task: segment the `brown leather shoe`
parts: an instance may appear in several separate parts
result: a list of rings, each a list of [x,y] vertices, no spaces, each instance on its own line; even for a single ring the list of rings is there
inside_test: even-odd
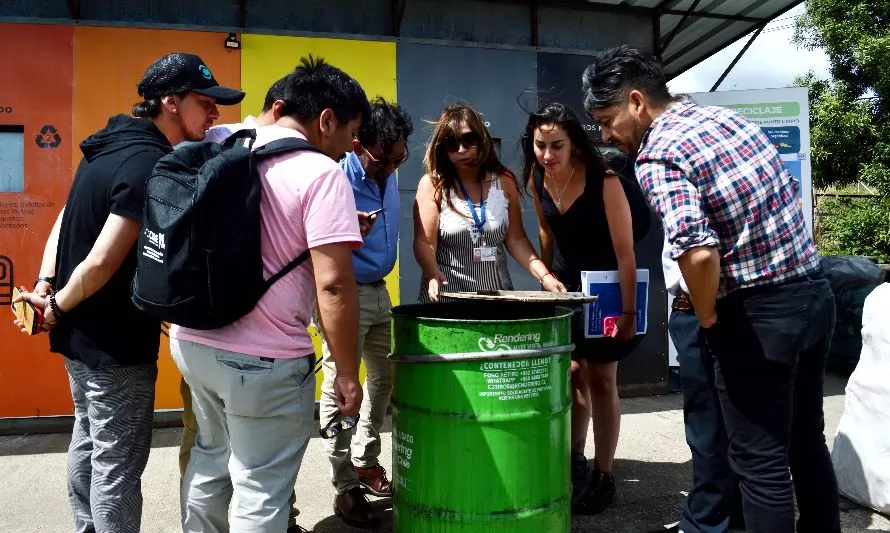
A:
[[[334,513],[348,525],[358,528],[367,529],[376,527],[380,524],[380,520],[374,512],[370,504],[360,487],[356,487],[336,496],[334,502]]]
[[[356,467],[360,482],[364,491],[378,497],[390,497],[392,493],[391,483],[387,478],[385,469],[379,465],[366,468]]]

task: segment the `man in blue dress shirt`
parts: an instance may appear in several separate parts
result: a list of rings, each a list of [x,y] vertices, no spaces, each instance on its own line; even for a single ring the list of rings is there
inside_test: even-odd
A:
[[[390,313],[392,305],[384,279],[396,265],[400,214],[400,202],[395,170],[408,159],[407,141],[413,130],[413,124],[405,110],[378,97],[371,104],[371,112],[363,121],[352,151],[339,162],[352,185],[364,243],[353,255],[354,269],[358,284],[360,310],[358,340],[366,371],[364,394],[357,427],[342,431],[328,441],[328,451],[332,466],[332,482],[337,493],[334,503],[335,513],[349,525],[361,528],[374,527],[380,523],[364,493],[384,497],[391,496],[391,485],[379,460],[381,449],[380,431],[392,392],[391,366],[387,357],[390,351]],[[336,369],[322,331],[324,376],[320,406],[320,426],[325,427],[338,413],[334,400],[333,383]]]

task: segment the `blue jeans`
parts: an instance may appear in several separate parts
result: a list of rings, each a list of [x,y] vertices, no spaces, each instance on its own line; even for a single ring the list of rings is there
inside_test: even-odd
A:
[[[796,492],[800,515],[797,527],[800,532],[840,532],[837,484],[824,435],[823,385],[830,338],[835,322],[834,296],[826,280],[812,276],[779,285],[742,289],[720,299],[717,304],[718,323],[711,328],[702,328],[703,335],[715,358],[715,381],[730,443],[729,456],[731,466],[739,478],[747,530],[751,533],[790,533],[794,531],[794,496]]]
[[[686,440],[692,454],[693,484],[685,502],[679,529],[685,533],[722,533],[727,530],[731,513],[738,497],[738,479],[731,470],[728,457],[729,444],[714,378],[714,361],[701,338],[699,322],[694,312],[674,310],[670,315],[669,332],[677,350],[682,391]]]

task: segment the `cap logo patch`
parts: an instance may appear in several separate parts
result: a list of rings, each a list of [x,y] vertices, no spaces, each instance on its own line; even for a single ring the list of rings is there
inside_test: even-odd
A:
[[[204,65],[200,65],[198,69],[204,78],[209,79],[207,80],[212,79],[212,74],[210,70]]]

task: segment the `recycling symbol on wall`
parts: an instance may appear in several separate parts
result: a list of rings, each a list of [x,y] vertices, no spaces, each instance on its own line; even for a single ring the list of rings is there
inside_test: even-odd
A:
[[[55,128],[51,125],[44,125],[35,139],[36,144],[41,148],[57,148],[61,143],[61,137]]]

